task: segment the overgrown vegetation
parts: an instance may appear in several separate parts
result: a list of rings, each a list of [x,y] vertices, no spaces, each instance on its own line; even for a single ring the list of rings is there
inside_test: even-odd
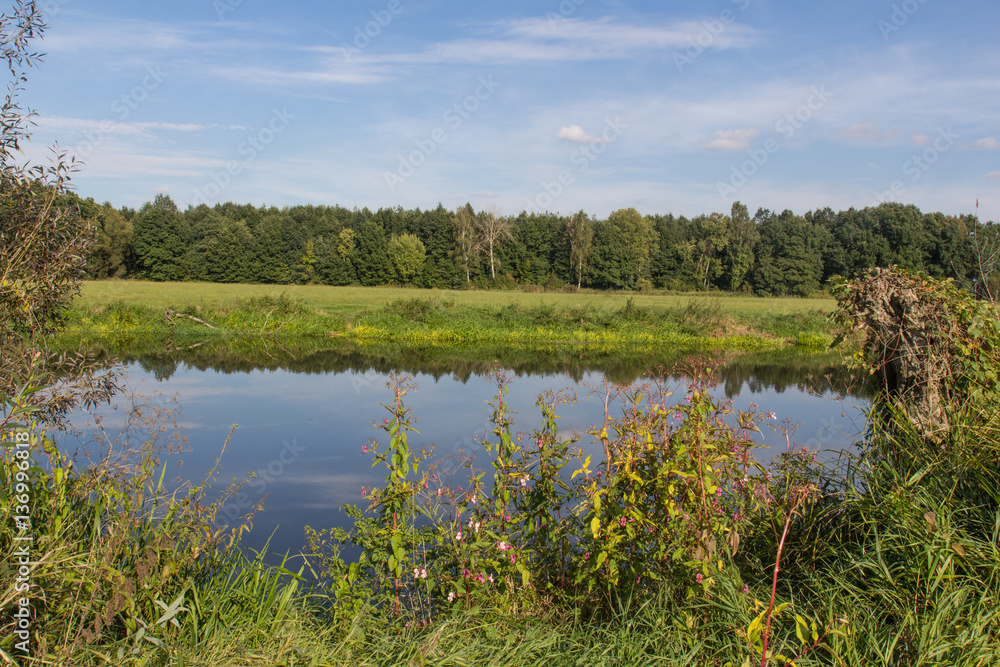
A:
[[[306,592],[288,568],[274,570],[223,548],[209,507],[197,503],[204,486],[166,495],[148,444],[131,467],[114,467],[113,447],[90,468],[73,466],[47,444],[31,448],[30,487],[42,511],[74,518],[45,522],[46,555],[32,570],[33,584],[47,586],[44,613],[35,615],[39,664],[141,664],[434,664],[629,664],[647,662],[712,665],[974,665],[995,663],[1000,652],[1000,583],[997,408],[991,396],[997,362],[988,312],[945,282],[881,271],[842,289],[840,320],[850,328],[867,318],[897,315],[896,328],[910,341],[923,323],[863,295],[883,293],[938,295],[947,328],[952,374],[939,379],[949,428],[930,432],[909,408],[908,395],[886,390],[885,373],[869,374],[877,390],[869,430],[859,450],[825,466],[796,444],[793,422],[777,423],[765,409],[738,413],[708,391],[710,375],[696,369],[685,392],[672,396],[656,377],[640,385],[602,387],[609,408],[590,435],[561,433],[557,412],[570,395],[550,392],[539,397],[541,421],[533,428],[516,424],[505,403],[506,381],[498,372],[491,434],[459,460],[440,459],[414,445],[415,419],[406,404],[413,385],[399,377],[378,437],[362,448],[387,473],[384,486],[365,490],[367,504],[352,510],[354,530],[313,530],[308,569],[317,589]],[[769,426],[787,434],[787,448],[766,467],[755,457],[754,433]],[[876,328],[865,325],[856,360],[866,369],[892,360]],[[17,411],[2,428],[9,433],[27,417],[25,394],[10,404]],[[404,316],[420,320],[436,309],[421,304],[396,304]],[[9,560],[16,532],[8,519],[2,541]],[[18,458],[5,456],[8,480],[16,479]],[[632,306],[619,318],[644,317]],[[264,600],[247,606],[236,599]]]
[[[710,349],[765,350],[792,344],[823,348],[833,335],[825,310],[810,303],[791,307],[775,304],[775,311],[747,307],[746,300],[686,299],[671,298],[649,299],[600,297],[584,300],[521,301],[499,298],[459,303],[452,293],[431,298],[411,296],[414,292],[399,291],[407,296],[349,310],[331,303],[325,307],[309,306],[285,293],[232,299],[219,303],[189,298],[160,308],[132,298],[107,301],[99,305],[80,304],[70,313],[67,342],[81,333],[111,349],[125,349],[138,339],[167,349],[223,337],[270,336],[280,345],[294,336],[348,339],[367,346],[393,343],[466,345],[563,343],[653,347],[691,351]]]

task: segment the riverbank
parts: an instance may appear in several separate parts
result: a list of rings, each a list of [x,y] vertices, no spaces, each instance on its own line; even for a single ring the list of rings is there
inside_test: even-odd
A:
[[[792,344],[822,348],[833,338],[827,317],[835,302],[831,299],[771,299],[726,295],[485,292],[352,287],[231,285],[126,281],[87,282],[69,317],[67,334],[127,342],[133,337],[164,344],[179,339],[214,339],[220,336],[311,336],[348,339],[364,344],[401,342],[415,344],[516,344],[551,343],[661,346],[682,349],[768,350]]]

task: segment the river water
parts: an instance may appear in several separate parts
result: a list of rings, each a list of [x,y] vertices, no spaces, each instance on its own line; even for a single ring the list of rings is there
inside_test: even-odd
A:
[[[275,363],[224,363],[176,354],[132,359],[127,365],[128,389],[153,404],[178,409],[177,429],[187,441],[182,454],[166,455],[169,479],[201,481],[215,463],[234,424],[210,498],[215,498],[232,480],[247,480],[241,491],[223,506],[221,521],[235,520],[263,499],[244,544],[259,550],[270,538],[270,551],[296,553],[304,546],[304,527],[324,528],[347,523],[342,504],[364,504],[361,487],[382,484],[385,475],[361,449],[374,437],[387,435],[372,425],[391,415],[379,403],[390,403],[394,394],[386,386],[392,373],[409,374],[418,388],[406,396],[420,434],[411,435],[411,446],[434,446],[438,457],[471,453],[488,428],[496,386],[485,374],[492,361],[442,360],[423,351],[397,350],[390,356],[341,351],[337,354],[317,353],[308,358]],[[792,444],[826,451],[828,457],[852,446],[863,429],[866,401],[834,355],[787,353],[731,356],[716,362],[718,383],[712,391],[742,410],[756,403],[762,413],[775,413],[761,433],[759,458],[766,459],[786,446],[781,424],[796,426]],[[575,350],[555,361],[545,356],[501,360],[511,376],[508,406],[516,413],[514,430],[527,433],[541,424],[535,397],[545,390],[569,389],[578,400],[558,410],[561,435],[578,434],[583,450],[600,456],[592,437],[585,433],[603,417],[603,396],[592,393],[608,380],[625,383],[642,380],[642,373],[664,361]],[[64,437],[63,449],[86,447],[93,434],[92,415],[76,414],[73,422],[83,433]],[[110,432],[122,424],[128,399],[123,396],[111,407],[96,411]],[[678,366],[663,380],[681,401],[688,381]]]

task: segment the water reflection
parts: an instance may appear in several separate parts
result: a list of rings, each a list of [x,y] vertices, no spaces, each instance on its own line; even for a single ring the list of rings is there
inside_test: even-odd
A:
[[[564,375],[579,383],[588,373],[601,373],[611,382],[629,385],[657,369],[680,380],[693,359],[708,360],[714,365],[728,397],[736,396],[747,383],[753,391],[794,389],[821,392],[832,391],[847,395],[860,395],[860,385],[844,367],[840,351],[818,353],[792,348],[762,353],[748,353],[601,345],[504,345],[471,347],[456,345],[409,346],[404,344],[360,345],[347,340],[289,337],[230,337],[203,341],[169,342],[154,348],[132,340],[126,342],[102,339],[88,341],[88,347],[137,365],[160,381],[169,379],[183,367],[227,373],[245,373],[261,370],[283,370],[299,374],[362,373],[427,375],[437,379],[447,376],[464,383],[487,372],[495,363],[520,375]]]
[[[360,449],[377,433],[371,423],[388,415],[380,405],[392,398],[385,386],[391,372],[413,375],[419,390],[407,397],[421,433],[411,439],[412,446],[434,446],[440,456],[469,452],[488,429],[494,385],[483,375],[495,362],[515,373],[508,398],[519,431],[528,432],[540,423],[535,399],[543,390],[569,388],[577,392],[578,402],[560,409],[560,433],[581,435],[584,449],[596,447],[586,432],[602,419],[603,401],[588,392],[606,380],[630,384],[655,368],[667,368],[667,382],[683,397],[685,379],[682,369],[691,363],[692,355],[645,349],[626,350],[586,346],[558,346],[488,349],[388,347],[364,348],[338,341],[322,346],[306,341],[255,341],[158,350],[132,356],[116,351],[129,362],[130,384],[142,394],[176,396],[183,410],[180,425],[190,447],[177,473],[198,481],[214,463],[231,424],[240,424],[222,461],[219,489],[232,479],[251,479],[223,513],[234,518],[264,498],[264,511],[257,516],[246,544],[259,549],[273,532],[272,549],[298,551],[303,545],[303,526],[322,528],[346,523],[339,509],[343,503],[362,504],[361,486],[382,483],[384,475]],[[752,355],[709,355],[719,380],[717,392],[732,399],[735,407],[745,410],[751,402],[801,424],[795,443],[837,450],[850,446],[861,427],[863,402],[837,354],[810,354],[793,351]],[[780,434],[765,429],[761,444],[784,449]],[[105,411],[106,424],[114,423],[114,412]]]

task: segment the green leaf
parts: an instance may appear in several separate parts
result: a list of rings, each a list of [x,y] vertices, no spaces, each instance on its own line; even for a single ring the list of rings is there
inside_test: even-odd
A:
[[[795,616],[796,624],[796,634],[800,642],[804,645],[808,644],[807,635],[809,631],[809,625],[805,619],[800,615],[796,614]]]

